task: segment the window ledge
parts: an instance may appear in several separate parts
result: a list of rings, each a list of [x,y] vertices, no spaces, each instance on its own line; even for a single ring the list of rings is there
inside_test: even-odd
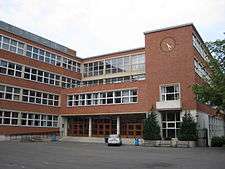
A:
[[[178,100],[162,101],[156,102],[156,109],[159,110],[169,110],[180,109],[182,108],[181,104],[181,100],[180,99]]]

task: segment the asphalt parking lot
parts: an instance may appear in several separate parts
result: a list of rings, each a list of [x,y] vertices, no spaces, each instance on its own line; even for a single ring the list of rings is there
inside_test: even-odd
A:
[[[0,142],[0,169],[213,169],[225,169],[225,148],[167,148],[145,147],[126,146],[116,147],[108,147],[103,144],[73,143],[72,142],[54,143],[32,143],[10,142]]]

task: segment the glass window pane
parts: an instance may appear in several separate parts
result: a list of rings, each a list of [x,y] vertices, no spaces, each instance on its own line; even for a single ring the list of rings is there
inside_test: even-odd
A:
[[[172,113],[167,113],[167,121],[175,121],[175,113],[171,112]]]
[[[169,93],[173,93],[174,91],[174,86],[167,86],[166,88],[166,92]]]

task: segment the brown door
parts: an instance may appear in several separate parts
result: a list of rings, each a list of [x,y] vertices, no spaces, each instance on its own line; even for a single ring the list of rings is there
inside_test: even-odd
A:
[[[111,123],[98,123],[97,126],[97,136],[103,136],[111,134]]]
[[[69,124],[68,135],[71,136],[88,136],[88,125],[87,121],[83,121],[79,122],[73,122]]]
[[[143,133],[143,124],[141,123],[125,123],[127,124],[123,124],[121,127],[121,135],[124,137],[132,138],[137,137],[142,137]]]
[[[111,134],[112,130],[112,124],[111,120],[96,120],[95,122],[94,120],[93,127],[93,136],[102,137],[106,136],[107,135]]]

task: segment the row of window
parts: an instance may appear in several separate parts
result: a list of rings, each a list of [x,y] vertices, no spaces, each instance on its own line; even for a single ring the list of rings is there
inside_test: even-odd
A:
[[[193,41],[193,45],[198,52],[204,60],[208,61],[208,58],[206,53],[204,49],[203,43],[194,35],[192,37]]]
[[[58,127],[58,116],[52,115],[48,115],[32,113],[28,113],[22,112],[12,111],[0,110],[0,125],[4,125],[21,126],[40,127]]]
[[[28,103],[45,105],[52,106],[59,106],[59,96],[55,94],[47,93],[44,92],[31,90],[18,88],[19,87],[13,87],[0,84],[0,99],[11,100],[16,101],[20,101]]]
[[[139,75],[126,76],[120,77],[110,78],[102,79],[92,80],[86,81],[82,81],[82,85],[85,86],[89,86],[103,84],[119,83],[128,82],[137,81],[141,80],[145,80],[145,75],[143,74],[141,74]]]
[[[124,57],[108,59],[106,60],[88,63],[85,63],[84,65],[84,69],[83,76],[86,77],[97,76],[106,74],[110,74],[126,72],[135,71],[144,71],[145,69],[145,56],[144,54],[141,54],[137,55],[133,55]]]
[[[160,90],[161,96],[161,101],[165,101],[176,100],[180,99],[180,88],[179,84],[175,84],[173,85],[169,85],[161,86]]]
[[[31,80],[37,82],[53,85],[65,88],[71,88],[76,87],[80,85],[80,81],[75,79],[70,78],[53,73],[52,73],[34,68],[11,62],[4,60],[0,60],[0,74],[2,74],[16,77],[23,78],[29,80]]]
[[[206,70],[203,65],[196,60],[194,60],[194,68],[196,73],[202,78],[208,80],[210,80],[210,78],[209,74]]]
[[[44,50],[40,48],[34,47],[25,43],[13,39],[2,35],[0,35],[0,49],[4,49],[21,55],[25,55],[26,56],[43,62],[68,69],[72,71],[79,72],[80,72],[80,63],[77,62],[68,58],[60,56],[50,52]]]
[[[137,103],[137,89],[133,89],[129,90],[122,90],[103,92],[90,93],[80,94],[68,95],[67,100],[68,105],[69,107],[74,106],[85,106],[111,104],[122,104],[133,103]]]
[[[62,76],[58,74],[52,73],[34,68],[33,68],[16,63],[11,62],[4,60],[0,60],[0,74],[2,74],[17,77],[22,78],[33,81],[52,85],[65,88],[72,88],[82,86],[87,86],[103,84],[118,83],[128,82],[142,80],[146,79],[144,74],[128,76],[111,78],[86,81],[81,81],[63,76]]]

